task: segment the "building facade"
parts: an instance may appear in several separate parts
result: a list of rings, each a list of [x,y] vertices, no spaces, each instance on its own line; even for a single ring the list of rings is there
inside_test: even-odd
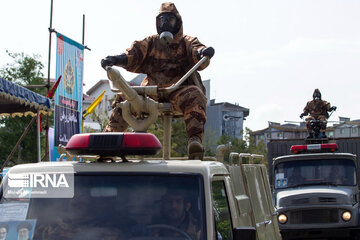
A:
[[[236,138],[243,139],[243,124],[245,119],[249,114],[249,109],[233,104],[226,102],[215,103],[215,98],[208,103],[206,112],[207,116],[207,121],[205,125],[205,132],[210,132],[215,138],[219,139],[223,135],[228,135],[231,139]]]
[[[255,131],[251,133],[251,139],[252,137],[257,145],[262,140],[267,146],[267,143],[274,139],[304,139],[309,135],[306,128],[305,121],[299,125],[295,124],[286,124],[282,125],[279,123],[273,122],[269,122],[269,126],[262,130]],[[351,121],[350,118],[346,118],[340,117],[338,123],[329,126],[329,123],[326,130],[326,135],[331,138],[345,138],[360,137],[360,120]]]

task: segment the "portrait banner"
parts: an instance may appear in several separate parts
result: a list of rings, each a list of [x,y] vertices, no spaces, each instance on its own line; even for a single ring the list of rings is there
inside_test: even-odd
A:
[[[59,145],[60,144],[65,146],[71,137],[73,135],[81,132],[82,110],[83,62],[84,50],[84,46],[57,32],[56,63],[56,78],[62,77],[55,94],[54,135],[54,144],[53,161],[59,161],[60,156],[57,150]]]

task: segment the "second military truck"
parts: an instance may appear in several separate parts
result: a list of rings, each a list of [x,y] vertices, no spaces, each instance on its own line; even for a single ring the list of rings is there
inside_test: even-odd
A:
[[[334,143],[321,144],[295,145],[291,147],[292,155],[286,155],[274,158],[272,164],[272,174],[273,199],[278,215],[279,228],[284,239],[359,239],[359,183],[358,166],[356,155],[349,153],[336,153],[338,146]]]

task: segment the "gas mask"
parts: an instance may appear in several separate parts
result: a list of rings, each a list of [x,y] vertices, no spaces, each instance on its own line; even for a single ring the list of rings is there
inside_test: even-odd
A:
[[[321,94],[319,90],[317,89],[316,88],[313,94],[313,98],[316,102],[317,101],[321,100]]]
[[[160,40],[165,43],[168,44],[172,43],[173,37],[179,30],[178,21],[176,17],[173,13],[167,12],[166,12],[159,15],[156,22],[157,24],[157,31],[160,36]]]

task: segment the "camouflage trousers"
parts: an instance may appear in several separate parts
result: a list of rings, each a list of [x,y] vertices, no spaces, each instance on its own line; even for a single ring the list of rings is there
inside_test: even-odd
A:
[[[326,130],[327,118],[327,117],[323,115],[313,116],[310,115],[310,116],[305,119],[306,123],[306,125],[308,133],[311,133],[312,132],[311,125],[311,121],[314,120],[319,120],[323,123],[322,126],[321,130],[325,131]]]
[[[179,112],[183,115],[186,127],[186,131],[189,138],[193,136],[198,136],[202,140],[203,135],[204,131],[204,127],[206,120],[206,102],[207,100],[201,89],[196,86],[182,86],[167,97],[163,99],[157,100],[160,102],[170,102],[173,111]],[[122,95],[118,94],[113,104],[113,111],[110,117],[108,125],[106,127],[105,132],[123,132],[127,129],[128,125],[122,117],[122,113],[120,108],[115,108],[116,104],[125,100]]]

